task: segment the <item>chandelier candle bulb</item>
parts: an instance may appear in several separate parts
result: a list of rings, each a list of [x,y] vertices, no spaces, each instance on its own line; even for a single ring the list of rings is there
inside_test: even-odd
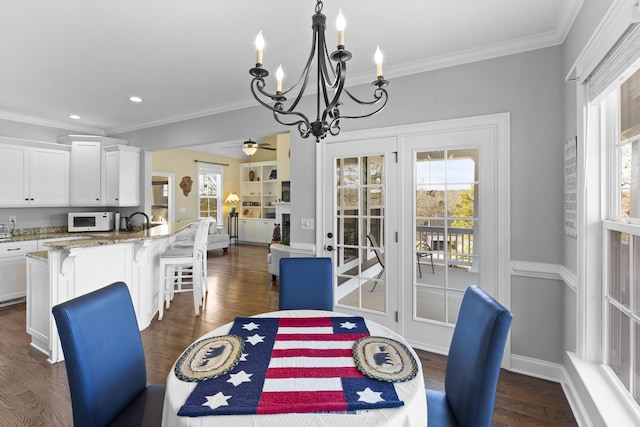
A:
[[[256,53],[257,58],[256,61],[256,65],[259,66],[263,63],[263,59],[264,39],[261,30],[257,36],[256,35],[255,43],[257,52]]]
[[[374,59],[376,64],[376,73],[377,77],[381,78],[383,75],[382,68],[383,56],[378,46],[376,50],[374,55]]]
[[[346,22],[344,16],[339,8],[339,12],[336,21],[336,25],[338,32],[338,47],[343,46],[345,45],[344,40],[344,31],[346,26]]]
[[[283,72],[282,66],[280,65],[276,71],[276,90],[277,94],[282,92]]]

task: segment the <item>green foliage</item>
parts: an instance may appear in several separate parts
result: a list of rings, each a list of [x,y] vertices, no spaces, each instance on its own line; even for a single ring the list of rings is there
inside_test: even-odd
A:
[[[474,187],[468,190],[461,191],[458,199],[454,205],[452,211],[457,218],[474,218]],[[454,220],[451,225],[457,228],[473,228],[473,221],[469,220]]]

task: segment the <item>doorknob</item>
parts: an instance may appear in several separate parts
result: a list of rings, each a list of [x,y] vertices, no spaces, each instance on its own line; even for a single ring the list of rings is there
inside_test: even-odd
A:
[[[333,251],[334,249],[335,248],[331,245],[327,245],[326,247],[325,245],[325,250],[329,251]]]
[[[333,234],[334,233],[330,232],[327,234],[327,238],[333,238]]]

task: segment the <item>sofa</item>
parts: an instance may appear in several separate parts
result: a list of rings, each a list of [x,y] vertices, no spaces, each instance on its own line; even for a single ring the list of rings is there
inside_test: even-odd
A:
[[[216,249],[222,249],[225,254],[229,246],[230,241],[230,237],[228,233],[224,231],[224,225],[218,225],[216,221],[211,221],[211,224],[209,228],[209,234],[207,240],[207,246],[209,251]]]
[[[281,258],[290,258],[290,246],[281,244],[274,244],[276,243],[270,245],[270,252],[267,256],[268,270],[272,277],[272,281],[276,280],[277,276],[279,276],[279,266]]]
[[[207,240],[207,250],[222,249],[225,254],[229,246],[230,240],[229,234],[224,231],[224,225],[218,225],[216,221],[212,220],[210,224]],[[178,233],[177,240],[193,240],[195,236],[196,226],[197,222],[190,227]]]

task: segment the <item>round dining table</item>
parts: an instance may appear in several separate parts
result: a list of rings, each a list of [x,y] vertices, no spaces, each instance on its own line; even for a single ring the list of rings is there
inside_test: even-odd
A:
[[[338,412],[316,412],[236,415],[210,415],[193,417],[177,415],[180,409],[196,386],[196,382],[181,381],[175,374],[175,363],[167,378],[166,391],[163,410],[162,427],[204,427],[209,426],[222,427],[226,426],[235,427],[372,427],[381,426],[404,427],[423,427],[427,425],[427,408],[422,368],[418,357],[415,352],[400,335],[375,322],[364,319],[371,336],[391,338],[405,345],[417,362],[417,371],[415,377],[407,381],[394,383],[398,398],[405,403],[399,407]],[[329,317],[351,317],[337,312],[314,310],[287,310],[259,314],[251,317],[278,318]],[[206,338],[227,335],[233,324],[232,322],[215,329],[199,338],[196,342]]]

